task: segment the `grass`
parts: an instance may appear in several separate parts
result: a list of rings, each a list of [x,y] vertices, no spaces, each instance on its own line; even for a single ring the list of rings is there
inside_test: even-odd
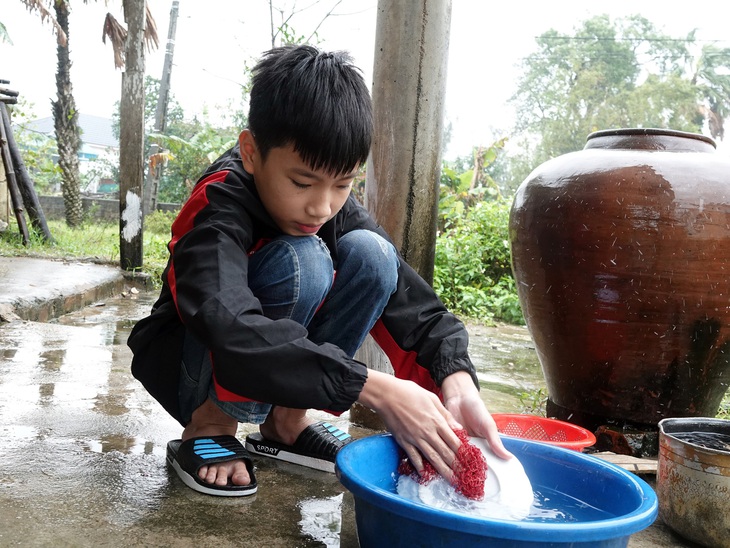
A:
[[[38,236],[32,233],[29,245],[24,246],[16,224],[12,222],[8,228],[0,234],[0,256],[20,256],[92,262],[119,266],[120,260],[119,225],[115,223],[86,220],[80,228],[69,228],[63,220],[48,220],[48,226],[54,240],[53,244],[45,242]],[[160,287],[160,277],[168,259],[167,244],[170,238],[170,226],[174,217],[169,213],[157,212],[145,218],[145,227],[143,237],[143,263],[141,271],[150,275],[155,287]]]

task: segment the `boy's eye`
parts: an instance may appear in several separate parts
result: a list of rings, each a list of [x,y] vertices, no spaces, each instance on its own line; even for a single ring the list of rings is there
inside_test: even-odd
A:
[[[293,185],[298,188],[301,189],[305,189],[309,187],[310,185],[300,183],[296,181],[292,180]]]

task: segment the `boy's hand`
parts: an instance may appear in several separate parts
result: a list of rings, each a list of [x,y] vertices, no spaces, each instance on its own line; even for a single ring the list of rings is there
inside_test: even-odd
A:
[[[413,465],[420,473],[423,469],[423,461],[424,457],[433,465],[437,472],[449,481],[453,479],[452,467],[461,442],[453,430],[462,427],[441,403],[437,396],[413,382],[402,380],[385,373],[369,370],[368,377],[358,402],[376,411],[383,420],[387,428],[407,455]]]
[[[444,399],[444,404],[456,421],[462,424],[470,436],[483,438],[487,440],[491,448],[498,457],[505,459],[512,458],[512,454],[506,450],[499,436],[496,424],[486,408],[469,374],[463,370],[446,377],[441,386]]]

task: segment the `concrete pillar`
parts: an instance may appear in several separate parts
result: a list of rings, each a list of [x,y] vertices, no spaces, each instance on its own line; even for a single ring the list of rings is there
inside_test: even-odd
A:
[[[451,12],[451,0],[379,0],[378,8],[372,92],[375,121],[373,145],[367,168],[366,191],[366,205],[377,221],[390,234],[405,260],[430,283],[433,276],[443,125],[443,117]],[[369,336],[354,357],[372,369],[393,374],[393,370],[388,358]],[[377,414],[356,403],[350,410],[350,418],[355,424],[378,430],[385,428]]]
[[[451,0],[379,0],[378,7],[372,92],[375,117],[375,128],[373,146],[368,166],[366,184],[366,206],[394,240],[406,261],[428,281],[432,282],[441,159],[444,103],[451,15]]]

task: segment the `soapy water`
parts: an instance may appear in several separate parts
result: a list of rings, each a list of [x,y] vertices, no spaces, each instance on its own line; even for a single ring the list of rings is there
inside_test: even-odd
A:
[[[531,503],[526,506],[502,506],[497,498],[485,498],[478,501],[468,499],[459,494],[442,478],[435,479],[429,484],[430,488],[419,493],[419,484],[408,476],[399,476],[397,484],[397,493],[404,498],[425,504],[433,508],[459,513],[475,517],[533,522],[568,523],[586,522],[612,519],[614,515],[561,492],[548,488],[540,487],[534,491]]]
[[[425,485],[421,485],[410,476],[402,475],[398,478],[397,489],[398,494],[407,499],[425,504],[430,507],[443,510],[467,514],[473,516],[517,520],[523,519],[528,515],[530,506],[526,506],[515,508],[500,505],[498,496],[490,497],[485,496],[482,500],[472,500],[460,494],[442,477],[437,477]]]
[[[578,522],[586,522],[613,519],[615,515],[590,505],[582,501],[563,493],[549,488],[539,487],[534,492],[534,500],[526,521],[539,522],[567,523]]]
[[[472,437],[469,441],[481,451],[487,464],[487,473],[484,485],[484,496],[477,500],[465,496],[440,475],[422,484],[413,474],[399,476],[397,480],[397,491],[402,497],[425,504],[433,508],[470,514],[476,516],[515,520],[523,519],[528,516],[534,500],[533,489],[521,464],[517,458],[502,460],[493,453],[486,440]]]
[[[424,484],[419,483],[418,479],[410,475],[397,475],[396,492],[404,498],[421,503],[433,508],[481,518],[558,523],[584,522],[611,519],[614,515],[554,489],[541,486],[532,486],[517,457],[505,461],[495,456],[485,440],[474,438],[469,440],[481,450],[488,464],[487,477],[485,482],[484,497],[480,500],[470,499],[461,494],[447,481],[439,476]]]
[[[435,479],[429,485],[431,489],[423,490],[419,496],[419,484],[408,476],[399,476],[397,484],[397,493],[404,498],[425,504],[433,508],[459,513],[475,517],[533,522],[568,523],[586,522],[612,519],[614,515],[554,489],[539,487],[534,490],[531,503],[526,506],[502,506],[497,498],[486,497],[478,501],[468,499],[459,494],[442,478]]]

